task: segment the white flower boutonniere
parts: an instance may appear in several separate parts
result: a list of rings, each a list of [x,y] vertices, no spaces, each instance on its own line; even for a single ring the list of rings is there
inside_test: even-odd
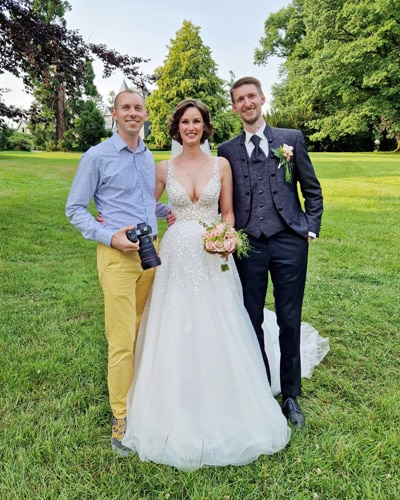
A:
[[[286,183],[291,183],[292,177],[293,163],[290,161],[293,155],[293,146],[288,146],[287,144],[283,144],[283,145],[271,150],[274,154],[279,160],[279,164],[278,168],[284,167],[285,171],[285,179]]]

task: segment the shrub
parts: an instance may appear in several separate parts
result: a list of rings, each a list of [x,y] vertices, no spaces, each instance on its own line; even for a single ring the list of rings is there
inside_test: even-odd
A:
[[[8,149],[20,150],[25,151],[31,151],[34,147],[34,139],[32,135],[24,133],[18,132],[13,132],[9,139],[8,144]]]

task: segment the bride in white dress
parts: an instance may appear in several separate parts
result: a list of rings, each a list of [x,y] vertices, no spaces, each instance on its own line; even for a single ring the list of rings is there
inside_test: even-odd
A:
[[[207,108],[202,103],[190,99],[178,104],[174,117],[179,116],[179,136],[183,145],[183,152],[172,160],[160,163],[157,168],[157,198],[166,189],[176,221],[166,232],[161,242],[160,253],[162,265],[157,268],[155,280],[139,330],[135,358],[135,375],[127,400],[127,428],[123,444],[136,452],[142,460],[171,465],[186,470],[204,466],[243,465],[255,460],[259,455],[276,453],[287,445],[291,431],[272,392],[280,392],[275,379],[273,391],[269,385],[255,332],[243,304],[240,282],[232,256],[229,256],[229,271],[221,272],[221,257],[205,253],[202,242],[203,223],[214,223],[220,210],[222,219],[234,223],[232,207],[232,183],[229,163],[223,158],[214,158],[200,149],[200,145],[212,134]],[[276,360],[278,343],[267,340],[270,350],[267,354]],[[266,319],[277,339],[273,316]],[[314,329],[314,351],[318,336]]]

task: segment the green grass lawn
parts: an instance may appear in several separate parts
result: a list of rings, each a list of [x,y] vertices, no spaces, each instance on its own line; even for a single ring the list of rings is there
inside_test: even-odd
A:
[[[400,155],[378,153],[364,154],[313,154],[312,158],[323,189],[325,207],[321,237],[311,245],[303,318],[330,339],[331,351],[309,380],[304,381],[301,402],[308,424],[301,432],[294,432],[289,446],[279,453],[242,467],[207,468],[187,473],[165,466],[140,462],[137,457],[122,459],[113,456],[110,447],[111,418],[106,383],[107,351],[103,328],[103,300],[96,273],[95,243],[87,241],[69,224],[64,215],[65,202],[79,158],[79,154],[2,152],[0,156],[0,413],[0,499],[205,499],[216,500],[305,499],[396,499],[400,497],[400,396],[400,339]],[[168,153],[155,152],[156,160],[165,159]],[[273,308],[270,292],[265,303]]]

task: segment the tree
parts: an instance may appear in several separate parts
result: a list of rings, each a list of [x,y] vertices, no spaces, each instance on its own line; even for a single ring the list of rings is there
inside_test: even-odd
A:
[[[61,141],[67,129],[65,114],[65,105],[66,97],[62,79],[62,75],[59,75],[57,61],[47,67],[47,73],[43,76],[44,84],[50,94],[52,89],[54,95],[53,104],[55,119],[55,142]],[[33,12],[44,22],[48,24],[56,24],[65,27],[66,23],[64,16],[66,11],[70,10],[70,4],[64,0],[33,0],[32,7]],[[36,87],[40,87],[41,82],[37,82]],[[57,43],[56,37],[53,43]]]
[[[11,128],[4,124],[0,124],[0,151],[5,150],[9,148],[10,138],[13,133],[13,131]]]
[[[306,28],[302,16],[301,1],[294,0],[293,3],[275,13],[270,14],[264,24],[264,36],[260,40],[261,48],[256,49],[255,54],[255,63],[259,65],[266,65],[270,57],[275,56],[282,58],[289,58],[299,46],[306,33]]]
[[[284,64],[287,77],[284,83],[284,95],[288,106],[298,106],[301,114],[306,117],[308,126],[315,131],[310,137],[314,140],[323,140],[327,138],[334,141],[347,136],[355,136],[359,134],[369,134],[371,138],[374,129],[396,138],[400,149],[400,0],[360,0],[356,2],[341,0],[297,0],[274,17],[270,16],[265,23],[265,37],[260,40],[261,47],[255,52],[255,62],[264,65],[272,54],[284,55],[286,59]],[[281,24],[276,22],[279,17]]]
[[[34,99],[29,111],[30,130],[35,139],[36,149],[54,150],[57,141],[56,137],[55,118],[54,101],[55,97],[54,90],[51,85],[38,85],[33,91],[33,95]]]
[[[91,63],[87,61],[85,69],[85,85],[76,89],[73,95],[66,96],[61,107],[58,96],[60,92],[58,80],[51,78],[47,84],[37,83],[33,91],[34,100],[30,109],[30,129],[36,140],[36,147],[40,149],[53,150],[57,149],[66,150],[74,150],[79,149],[81,142],[80,133],[83,133],[82,122],[78,117],[87,116],[87,110],[93,107],[86,104],[90,102],[101,108],[102,102],[94,82],[95,77]],[[97,124],[102,132],[93,136],[91,145],[95,144],[106,135],[102,113],[98,110],[97,117]],[[58,121],[62,121],[63,134],[57,135],[57,128],[53,125]],[[59,120],[55,119],[58,114]]]
[[[68,2],[61,0],[2,0],[0,4],[0,74],[6,71],[23,80],[26,90],[31,91],[39,83],[45,85],[58,85],[57,104],[59,111],[67,96],[73,96],[76,90],[85,86],[87,63],[98,57],[103,63],[103,76],[108,78],[117,67],[137,86],[141,86],[143,81],[152,81],[152,77],[143,75],[137,65],[148,60],[121,54],[101,44],[86,43],[76,30],[68,30],[62,17],[63,13],[69,6]],[[24,110],[7,106],[4,102],[0,102],[0,120],[4,117],[15,118],[24,114]],[[58,112],[58,116],[56,137],[60,137],[63,125],[62,113]]]
[[[203,44],[200,34],[200,28],[188,21],[184,21],[181,29],[176,32],[176,38],[171,40],[168,54],[164,61],[164,65],[155,70],[157,81],[157,88],[146,101],[151,121],[151,137],[157,145],[163,147],[169,147],[171,142],[168,133],[168,119],[177,104],[185,98],[192,98],[199,99],[207,105],[210,111],[213,122],[218,129],[212,140],[219,142],[228,137],[234,126],[232,115],[226,114],[228,106],[228,97],[225,88],[225,82],[217,76],[217,66],[211,56],[211,50]]]
[[[103,116],[93,101],[88,100],[84,105],[83,109],[79,116],[76,119],[75,127],[78,137],[78,149],[81,151],[86,151],[90,147],[98,143],[105,137],[107,133],[105,129],[105,121]]]

